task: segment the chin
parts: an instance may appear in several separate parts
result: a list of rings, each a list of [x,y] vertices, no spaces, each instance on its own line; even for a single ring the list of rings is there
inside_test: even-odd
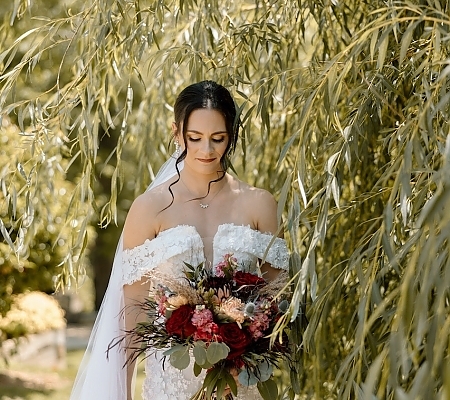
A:
[[[223,170],[222,166],[221,166],[220,162],[203,163],[198,161],[192,164],[190,162],[189,165],[190,169],[196,173],[204,175],[218,174],[217,173]]]

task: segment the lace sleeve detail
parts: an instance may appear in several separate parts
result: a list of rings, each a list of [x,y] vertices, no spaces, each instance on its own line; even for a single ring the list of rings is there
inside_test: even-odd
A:
[[[280,269],[288,269],[289,257],[289,252],[285,240],[281,238],[274,238],[272,234],[263,233],[253,229],[248,226],[241,226],[232,224],[220,225],[215,244],[220,252],[246,253],[261,259],[265,257],[265,261],[269,263],[272,267]]]
[[[149,274],[150,271],[165,263],[170,262],[176,257],[178,261],[182,259],[186,261],[190,261],[190,255],[197,253],[203,249],[203,245],[192,232],[188,232],[193,227],[185,226],[179,226],[162,232],[155,238],[151,240],[147,239],[143,244],[131,249],[124,250],[122,256],[122,275],[124,284],[131,284],[139,280],[144,276]]]
[[[287,270],[289,265],[289,252],[285,240],[277,237],[271,245],[270,243],[273,237],[274,236],[260,233],[260,235],[265,235],[264,239],[268,241],[266,245],[263,244],[258,250],[262,256],[257,257],[262,258],[268,246],[269,248],[268,253],[266,257],[266,261],[271,264],[273,268],[283,269]]]

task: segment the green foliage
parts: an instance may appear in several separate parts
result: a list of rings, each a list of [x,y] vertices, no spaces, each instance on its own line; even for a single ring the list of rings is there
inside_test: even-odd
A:
[[[22,132],[6,118],[3,121],[1,138],[0,159],[1,170],[0,179],[2,190],[0,197],[0,222],[1,236],[4,240],[0,245],[0,315],[4,315],[8,310],[12,300],[11,295],[29,290],[38,290],[53,294],[58,283],[63,284],[67,282],[66,273],[77,274],[73,267],[76,260],[67,258],[69,248],[73,246],[74,232],[81,228],[87,232],[83,225],[85,221],[82,214],[74,215],[74,210],[70,210],[70,194],[75,190],[75,185],[65,180],[65,168],[67,164],[55,144],[60,139],[57,135],[51,142],[34,144],[32,135],[26,132]],[[61,268],[65,260],[72,267],[72,271]],[[79,245],[79,255],[83,249]]]
[[[434,392],[437,398],[445,398],[445,369],[449,362],[447,346],[450,327],[443,323],[448,317],[448,257],[449,193],[448,159],[450,148],[448,129],[450,76],[448,43],[450,24],[448,10],[431,1],[426,7],[409,3],[382,7],[364,17],[361,26],[346,25],[352,33],[350,42],[335,54],[331,53],[323,65],[317,65],[311,93],[305,95],[301,111],[306,116],[314,110],[314,118],[308,117],[286,154],[302,154],[297,161],[298,182],[311,190],[302,211],[290,214],[311,229],[302,238],[305,246],[302,276],[310,275],[311,291],[315,293],[315,271],[318,275],[318,292],[310,311],[311,318],[305,337],[305,345],[316,354],[315,364],[319,380],[336,382],[335,394],[340,398],[352,396],[391,398],[395,392],[408,398],[425,397]],[[291,212],[302,209],[294,191],[291,198]],[[439,351],[443,355],[435,358],[436,337],[445,338]],[[324,37],[324,51],[337,40]],[[329,367],[329,359],[344,361]],[[334,346],[326,344],[331,336],[335,339]],[[352,13],[357,15],[359,6],[355,4]],[[306,152],[303,147],[310,142],[310,151]],[[320,19],[324,11],[314,16]]]
[[[279,194],[279,213],[285,221],[287,237],[292,249],[291,270],[295,285],[294,302],[286,318],[294,318],[304,311],[306,298],[309,324],[303,335],[295,335],[303,345],[292,354],[298,362],[299,380],[292,383],[295,391],[312,398],[447,398],[450,392],[449,323],[449,187],[450,13],[448,2],[431,0],[397,1],[223,1],[219,2],[92,0],[86,5],[75,2],[66,17],[34,20],[31,30],[12,38],[4,26],[0,32],[6,39],[0,58],[0,115],[16,113],[21,132],[28,126],[37,149],[31,159],[36,164],[42,148],[58,138],[51,149],[81,167],[81,175],[69,211],[79,216],[85,203],[96,207],[102,223],[120,220],[117,198],[123,188],[141,192],[166,157],[170,132],[171,106],[180,89],[193,81],[210,78],[229,86],[241,110],[242,142],[234,163],[241,178]],[[34,78],[36,69],[54,56],[59,61],[44,90],[20,91]],[[100,165],[111,177],[111,196],[100,204],[96,204],[94,176]],[[109,135],[113,142],[109,158],[101,157],[102,138]],[[77,232],[71,254],[80,250],[85,227]],[[136,159],[136,165],[129,174],[124,160]],[[296,324],[304,328],[303,318],[296,318]],[[21,24],[16,17],[5,20]],[[17,2],[26,9],[27,1]],[[19,239],[11,237],[16,247]]]
[[[189,350],[188,346],[178,345],[180,346],[173,347],[169,350],[173,350],[170,353],[170,362],[172,366],[180,370],[182,370],[188,367],[190,362]],[[164,354],[164,356],[168,354],[167,350]]]

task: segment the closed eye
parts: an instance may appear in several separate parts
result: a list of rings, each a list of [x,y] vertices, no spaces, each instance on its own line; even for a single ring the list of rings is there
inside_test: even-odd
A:
[[[214,139],[216,138],[210,139],[215,143],[220,143],[224,142],[225,138],[226,137],[221,137],[221,138]],[[202,139],[200,138],[187,137],[190,142],[198,142]]]

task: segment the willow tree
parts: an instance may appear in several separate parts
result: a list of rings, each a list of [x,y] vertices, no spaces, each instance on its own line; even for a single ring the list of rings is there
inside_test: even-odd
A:
[[[298,364],[285,397],[385,399],[446,398],[450,397],[449,312],[450,265],[449,261],[450,153],[449,125],[450,23],[448,2],[435,0],[387,1],[209,1],[92,0],[83,5],[73,1],[66,17],[41,19],[15,39],[10,37],[0,56],[1,72],[0,107],[2,114],[16,115],[20,128],[33,136],[34,164],[40,165],[44,144],[62,132],[61,153],[83,168],[71,205],[75,212],[86,204],[96,206],[93,175],[102,135],[114,135],[118,141],[108,160],[100,161],[112,171],[111,196],[102,208],[89,208],[104,224],[117,220],[117,196],[125,185],[132,185],[139,193],[168,154],[171,108],[178,90],[195,80],[214,79],[230,88],[239,107],[242,126],[241,146],[233,163],[239,177],[276,192],[292,253],[290,264],[294,299],[283,323],[294,320],[293,338],[299,343],[293,354]],[[16,88],[32,77],[34,69],[56,49],[64,50],[50,87],[27,96]],[[31,2],[18,1],[8,21],[15,25]],[[81,252],[87,233],[83,226],[76,233],[73,254]],[[62,278],[65,284],[75,281],[77,268],[66,268]],[[132,176],[124,167],[123,162],[130,157],[137,161]],[[40,187],[37,174],[22,194]],[[4,184],[4,202],[15,202]],[[19,61],[13,62],[18,50],[26,48]],[[310,323],[302,324],[305,310]]]

